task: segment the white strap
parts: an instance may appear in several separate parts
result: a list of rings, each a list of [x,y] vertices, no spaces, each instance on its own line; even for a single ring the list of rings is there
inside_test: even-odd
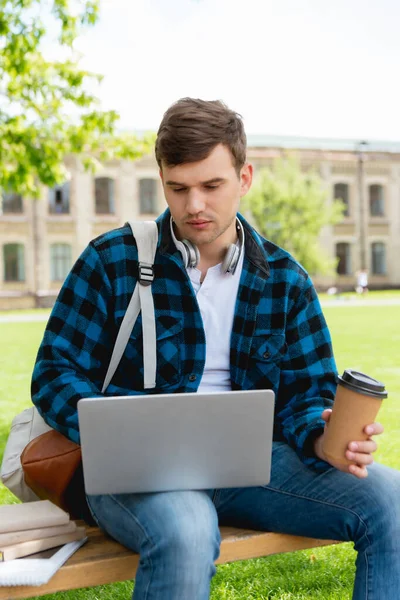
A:
[[[157,246],[158,234],[157,224],[153,221],[148,221],[143,228],[141,222],[133,222],[129,223],[136,241],[138,249],[139,271],[139,290],[140,306],[142,314],[143,350],[144,378],[144,389],[150,389],[155,387],[156,383],[156,330],[154,304],[151,287],[151,284],[154,278],[153,269],[153,264]]]
[[[140,311],[139,291],[139,287],[137,284],[120,327],[118,333],[108,368],[101,391],[104,393],[110,382],[118,366],[126,347],[128,341],[137,318]]]
[[[153,279],[153,266],[158,240],[158,230],[155,221],[140,221],[138,222],[129,222],[133,234],[136,240],[138,250],[139,278],[120,327],[114,347],[102,389],[102,394],[106,390],[116,370],[124,352],[136,320],[141,308],[142,312],[143,348],[144,376],[144,389],[155,388],[156,368],[156,334],[154,304],[151,289],[151,283]]]

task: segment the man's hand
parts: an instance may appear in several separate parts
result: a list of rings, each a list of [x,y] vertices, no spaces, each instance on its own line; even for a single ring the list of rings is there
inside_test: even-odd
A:
[[[314,443],[314,452],[319,458],[327,462],[339,470],[350,473],[359,478],[363,478],[368,477],[367,466],[373,463],[372,453],[376,451],[377,445],[375,441],[371,439],[371,436],[383,433],[384,429],[380,423],[373,423],[365,427],[364,432],[369,436],[367,440],[363,441],[352,441],[348,444],[348,448],[345,455],[348,460],[353,461],[350,465],[341,464],[327,459],[322,449],[324,436],[324,433],[316,439]],[[321,415],[326,424],[325,429],[328,425],[332,409],[325,409]]]

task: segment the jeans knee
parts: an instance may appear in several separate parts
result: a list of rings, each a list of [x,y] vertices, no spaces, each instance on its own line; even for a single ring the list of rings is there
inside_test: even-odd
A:
[[[369,492],[365,498],[365,504],[364,508],[365,516],[366,534],[369,538],[370,542],[374,541],[385,547],[391,547],[393,544],[400,547],[400,472],[380,465],[374,465],[370,470]]]
[[[194,564],[199,568],[200,565],[208,566],[218,558],[220,540],[218,527],[207,526],[199,522],[191,522],[189,523],[179,523],[176,528],[170,527],[166,529],[165,534],[159,545],[160,550],[178,563],[187,565]]]
[[[379,500],[375,500],[380,503],[380,507],[381,519],[386,526],[386,529],[390,531],[392,536],[394,535],[400,540],[400,472],[392,470],[392,477],[390,481],[385,481],[379,491]]]

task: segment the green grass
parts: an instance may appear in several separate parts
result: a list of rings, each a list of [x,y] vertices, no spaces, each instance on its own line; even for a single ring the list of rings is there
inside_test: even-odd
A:
[[[219,566],[212,583],[211,600],[350,600],[353,586],[355,553],[350,543],[337,546],[280,555]],[[379,419],[385,425],[385,432],[379,439],[380,447],[375,458],[383,463],[396,468],[400,468],[400,455],[397,441],[400,435],[400,364],[398,359],[400,343],[400,306],[373,306],[353,307],[345,305],[340,307],[326,307],[324,311],[331,330],[339,371],[351,367],[364,371],[385,382],[390,397],[383,404]],[[4,446],[12,417],[30,404],[29,395],[30,376],[45,324],[40,323],[0,323],[0,404],[0,456]],[[131,597],[133,582],[117,584],[47,596],[47,600],[127,600]],[[0,503],[12,503],[15,499],[0,483]]]
[[[2,459],[3,452],[12,418],[17,414],[30,405],[30,379],[36,355],[43,333],[45,322],[37,323],[0,323],[0,371],[1,375],[0,380],[0,458]],[[9,503],[15,501],[14,497],[0,482],[0,503]]]
[[[384,424],[385,432],[379,438],[379,448],[375,456],[376,460],[394,468],[400,468],[400,454],[398,444],[400,433],[400,364],[399,359],[400,337],[400,305],[398,306],[376,306],[324,308],[324,313],[326,317],[332,334],[333,344],[339,372],[346,368],[353,368],[367,373],[384,382],[389,394],[388,399],[383,401],[378,420]]]

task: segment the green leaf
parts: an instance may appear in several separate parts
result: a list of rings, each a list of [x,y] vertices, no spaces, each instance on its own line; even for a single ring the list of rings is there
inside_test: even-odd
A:
[[[121,136],[116,134],[116,127],[119,117],[116,111],[101,111],[97,97],[88,90],[103,79],[101,75],[82,70],[72,44],[85,27],[95,26],[99,16],[99,0],[54,0],[50,3],[44,0],[0,0],[0,30],[2,49],[0,56],[0,189],[10,189],[27,196],[38,197],[42,183],[51,187],[65,178],[64,159],[67,155],[77,154],[88,168],[98,165],[98,161],[119,158],[137,158],[150,149],[153,140],[150,135],[139,141],[133,136]],[[53,18],[59,30],[59,44],[67,49],[69,53],[63,61],[49,61],[42,52],[42,42],[48,32],[45,26]]]
[[[329,203],[323,180],[314,170],[303,172],[298,162],[293,156],[287,155],[286,157],[276,160],[272,166],[261,169],[250,191],[242,201],[242,209],[247,213],[262,235],[291,253],[297,261],[301,263],[310,274],[329,274],[334,270],[335,261],[331,260],[318,241],[322,228],[327,225],[333,225],[342,219],[344,203],[338,202]]]

